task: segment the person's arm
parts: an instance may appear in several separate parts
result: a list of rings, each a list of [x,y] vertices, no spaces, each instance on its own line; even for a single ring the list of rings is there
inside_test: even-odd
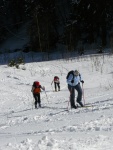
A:
[[[40,84],[40,88],[44,91],[45,91],[45,87],[43,85],[43,88]]]
[[[52,86],[52,84],[54,80],[52,80],[51,84]]]
[[[60,83],[59,77],[58,77],[56,82],[59,83]]]
[[[74,82],[74,79],[72,74],[70,74],[67,80],[67,82]]]
[[[84,81],[82,78],[81,74],[79,74],[80,81],[83,85]]]
[[[32,86],[31,92],[33,93],[34,89],[35,89],[33,85]]]

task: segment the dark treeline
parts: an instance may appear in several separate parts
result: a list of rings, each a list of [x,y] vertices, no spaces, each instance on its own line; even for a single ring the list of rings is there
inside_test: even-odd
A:
[[[113,22],[112,24],[113,14],[113,4],[112,0],[0,0],[0,44],[7,38],[10,32],[14,32],[18,31],[21,26],[27,22],[30,22],[27,31],[30,38],[29,47],[31,51],[49,52],[55,49],[58,43],[66,46],[67,50],[72,51],[76,49],[79,42],[81,41],[84,46],[85,43],[89,44],[96,43],[99,39],[101,47],[105,47],[107,43],[107,40],[110,40],[112,33],[112,28]]]

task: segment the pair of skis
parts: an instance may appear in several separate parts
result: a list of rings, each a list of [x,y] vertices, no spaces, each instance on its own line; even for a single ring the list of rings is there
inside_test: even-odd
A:
[[[85,105],[83,107],[77,105],[77,108],[75,110],[79,109],[80,108],[80,109],[84,109],[84,108],[92,108],[92,111],[93,111],[93,105]],[[67,109],[67,111],[71,110],[71,108],[68,107]],[[72,108],[73,109],[73,108]]]

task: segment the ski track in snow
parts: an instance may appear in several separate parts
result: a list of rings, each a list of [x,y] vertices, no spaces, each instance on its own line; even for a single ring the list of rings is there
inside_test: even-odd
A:
[[[113,145],[112,143],[113,139],[111,134],[113,131],[113,119],[112,115],[113,107],[113,86],[107,84],[105,83],[102,87],[103,81],[99,77],[106,77],[106,75],[100,73],[89,68],[91,64],[89,59],[86,66],[86,60],[82,59],[78,61],[77,60],[70,62],[58,61],[54,61],[54,64],[52,66],[52,62],[33,63],[25,65],[26,70],[17,69],[1,66],[0,72],[2,72],[0,76],[1,91],[0,100],[1,104],[0,108],[0,150],[97,150],[113,150]],[[69,95],[65,79],[65,77],[68,71],[66,70],[71,70],[75,64],[79,70],[85,72],[82,74],[86,77],[84,88],[85,103],[92,107],[83,108],[79,108],[75,110],[70,110],[70,104],[68,107]],[[46,93],[42,90],[41,96],[42,108],[38,109],[34,109],[33,104],[33,99],[31,91],[31,88],[33,81],[39,79],[40,79],[41,84],[46,87]],[[54,87],[50,85],[53,78],[56,73],[60,77],[61,81],[61,92],[53,92]],[[107,67],[108,65],[106,60],[106,67],[104,67],[103,72],[105,73],[107,69],[112,69]],[[91,81],[96,77],[96,81],[91,86]],[[87,73],[92,74],[92,78],[88,77]],[[66,110],[69,106],[69,111]],[[88,68],[88,73],[87,72],[87,66]],[[9,88],[7,88],[7,83],[8,85]]]

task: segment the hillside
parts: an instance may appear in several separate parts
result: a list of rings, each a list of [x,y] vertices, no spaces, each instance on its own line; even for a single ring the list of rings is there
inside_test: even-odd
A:
[[[0,86],[1,84],[0,105],[0,150],[113,150],[113,139],[112,135],[113,129],[113,82],[113,55],[106,54],[102,55],[90,56],[90,55],[74,58],[70,60],[58,60],[54,61],[34,62],[27,63],[23,66],[22,64],[18,70],[14,67],[9,67],[6,65],[0,65]],[[66,79],[67,72],[73,69],[78,69],[80,72],[85,82],[82,89],[84,93],[83,98],[83,103],[87,104],[89,107],[75,109],[71,109],[69,103],[69,92],[67,88]],[[34,107],[34,100],[31,91],[32,84],[36,80],[40,81],[41,85],[45,87],[45,91],[41,91],[41,100],[42,108],[36,109]],[[51,86],[51,82],[56,74],[60,77],[60,81],[61,91],[57,92],[53,92],[54,88],[54,85]]]

